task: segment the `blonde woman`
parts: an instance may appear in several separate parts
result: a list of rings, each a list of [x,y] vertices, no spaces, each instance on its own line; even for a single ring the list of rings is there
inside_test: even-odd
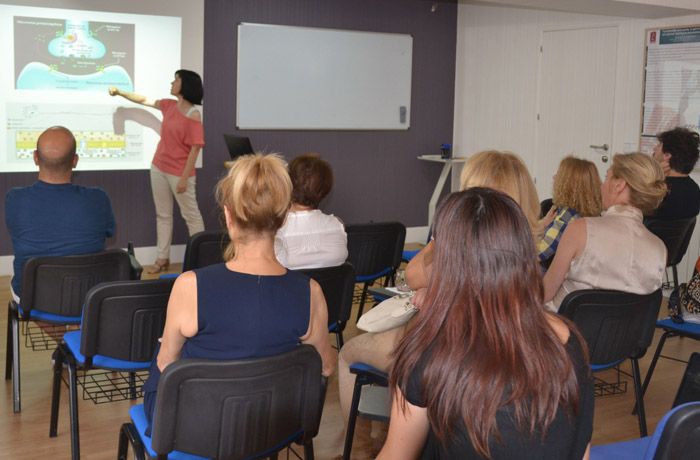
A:
[[[587,160],[576,158],[572,156],[567,156],[562,160],[554,177],[552,203],[555,210],[554,218],[543,230],[544,235],[538,244],[538,255],[541,263],[546,263],[554,257],[561,237],[568,224],[578,217],[592,217],[599,216],[602,210],[601,191],[601,183],[598,171],[594,163]]]
[[[222,208],[231,242],[224,255],[226,262],[183,273],[175,282],[169,302],[161,346],[144,387],[144,403],[150,426],[160,373],[171,363],[181,358],[202,358],[224,360],[269,356],[292,350],[300,343],[312,344],[318,351],[323,362],[323,375],[329,376],[336,366],[327,328],[327,307],[321,288],[316,282],[297,272],[289,271],[277,261],[274,251],[274,235],[283,223],[290,205],[292,187],[285,163],[279,156],[255,154],[237,159],[228,175],[219,182],[216,192],[218,204]]]
[[[461,191],[474,187],[485,187],[494,189],[507,194],[520,206],[529,224],[532,233],[538,240],[542,234],[543,223],[538,220],[540,209],[538,196],[534,183],[524,162],[514,152],[489,150],[480,152],[468,158],[462,170],[460,181]],[[427,286],[428,273],[432,258],[433,245],[432,241],[412,259],[406,269],[406,280],[414,291]]]
[[[569,225],[563,235],[553,261],[544,278],[545,299],[549,308],[557,310],[566,295],[575,290],[596,288],[616,290],[639,294],[651,293],[661,286],[666,260],[666,248],[662,241],[645,228],[642,221],[644,215],[652,213],[659,205],[666,194],[666,187],[662,167],[650,156],[640,153],[616,154],[601,187],[603,214],[599,217],[588,217],[576,220]]]
[[[463,167],[461,178],[461,188],[466,189],[474,187],[488,187],[506,193],[521,207],[531,229],[541,228],[537,220],[539,212],[539,202],[534,184],[525,165],[518,156],[510,152],[492,151],[479,152],[470,157]],[[386,372],[393,361],[392,353],[404,335],[405,326],[383,332],[362,334],[346,342],[339,355],[339,387],[341,408],[345,421],[348,417],[354,382],[354,378],[349,369],[349,365],[355,362],[364,362]],[[413,302],[420,306],[420,300],[427,285],[429,269],[432,262],[433,246],[432,241],[412,259],[406,270],[406,278],[411,289],[418,291]]]

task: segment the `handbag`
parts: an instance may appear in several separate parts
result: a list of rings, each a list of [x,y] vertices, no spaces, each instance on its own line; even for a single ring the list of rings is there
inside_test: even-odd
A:
[[[357,328],[369,332],[383,332],[403,325],[409,321],[418,310],[411,302],[413,293],[405,293],[389,298],[383,301],[362,315],[357,323]]]
[[[700,314],[700,272],[695,272],[688,283],[683,283],[673,290],[668,300],[669,315],[672,320],[677,323],[684,323],[684,314],[691,314],[696,315]]]
[[[685,289],[681,289],[680,296],[680,307],[681,313],[700,314],[700,273],[695,273],[684,288]]]

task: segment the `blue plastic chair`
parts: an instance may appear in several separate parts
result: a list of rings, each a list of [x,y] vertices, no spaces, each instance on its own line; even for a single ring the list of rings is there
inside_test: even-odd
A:
[[[230,241],[227,231],[223,230],[218,230],[214,231],[203,231],[190,236],[187,242],[183,263],[182,272],[204,267],[210,265],[224,262],[223,253]],[[180,274],[173,273],[160,275],[160,278],[166,279],[177,278]]]
[[[416,250],[403,250],[402,255],[402,260],[405,262],[409,262],[420,252],[420,248]]]
[[[164,326],[167,306],[174,280],[155,280],[145,281],[128,281],[103,283],[90,290],[86,297],[80,330],[66,333],[63,340],[54,353],[54,370],[50,428],[50,437],[56,437],[61,388],[63,364],[67,364],[68,376],[72,459],[80,459],[80,454],[77,387],[77,369],[103,369],[116,372],[128,372],[130,376],[129,394],[131,399],[137,399],[135,372],[148,370]]]
[[[21,306],[12,300],[8,305],[6,364],[6,380],[13,379],[13,409],[15,413],[21,412],[19,322],[40,321],[59,326],[80,324],[83,304],[86,294],[90,288],[103,281],[122,280],[130,279],[132,271],[131,262],[127,252],[115,249],[95,254],[57,257],[41,257],[33,258],[26,262],[23,273]]]
[[[321,374],[321,358],[311,345],[301,345],[292,351],[278,356],[232,361],[194,360],[186,359],[175,362],[165,369],[159,382],[151,438],[145,435],[147,423],[142,404],[130,409],[131,422],[123,424],[120,430],[118,458],[126,460],[129,444],[136,459],[152,458],[194,460],[213,458],[240,459],[251,459],[269,456],[275,458],[277,452],[293,442],[304,445],[304,458],[314,460],[313,439],[318,432],[325,393],[325,379]]]
[[[349,460],[353,441],[356,422],[358,415],[375,420],[388,421],[391,407],[388,385],[388,374],[364,363],[358,362],[350,365],[350,372],[356,375],[344,446],[343,460]]]
[[[328,312],[328,326],[329,332],[336,334],[337,346],[339,351],[342,347],[344,342],[342,334],[346,324],[350,317],[353,300],[355,279],[354,270],[351,264],[345,262],[344,264],[334,267],[330,267],[310,269],[301,269],[300,272],[317,281],[322,289],[326,301]]]
[[[348,245],[348,261],[354,266],[357,283],[363,283],[363,288],[360,300],[357,319],[361,316],[366,299],[369,286],[379,279],[384,278],[384,285],[387,285],[400,265],[405,240],[406,230],[405,226],[398,222],[385,222],[354,225],[347,225],[346,229]]]
[[[690,402],[676,407],[666,413],[660,421],[652,435],[633,440],[614,443],[591,447],[591,460],[692,460],[697,459],[700,452],[700,402]]]
[[[649,385],[659,357],[665,357],[669,359],[677,360],[678,359],[660,355],[667,339],[671,337],[687,337],[696,340],[700,340],[700,324],[687,322],[679,323],[674,322],[671,318],[665,318],[656,322],[656,327],[664,330],[657,346],[642,386],[642,395],[644,395]],[[678,361],[686,362],[681,360]]]
[[[575,291],[567,295],[560,306],[559,313],[573,321],[586,341],[589,349],[592,372],[600,371],[618,366],[627,359],[631,361],[640,436],[647,436],[647,430],[641,385],[641,379],[638,361],[645,353],[653,338],[655,322],[661,305],[662,294],[660,289],[650,294],[640,295],[617,291],[592,289]]]

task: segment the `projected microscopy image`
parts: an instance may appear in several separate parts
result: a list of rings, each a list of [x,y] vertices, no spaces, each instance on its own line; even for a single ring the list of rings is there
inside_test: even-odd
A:
[[[67,90],[104,92],[111,86],[117,86],[133,92],[134,86],[134,24],[128,24],[97,22],[78,20],[22,17],[14,17],[15,69],[16,89],[31,90]]]

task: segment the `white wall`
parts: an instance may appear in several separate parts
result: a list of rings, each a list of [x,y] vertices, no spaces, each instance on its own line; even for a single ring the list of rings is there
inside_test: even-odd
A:
[[[454,136],[453,141],[455,154],[463,155],[489,148],[512,150],[522,156],[529,168],[533,170],[535,151],[537,88],[540,39],[543,30],[608,25],[616,25],[619,29],[612,152],[624,151],[625,143],[637,143],[639,138],[643,76],[644,30],[649,27],[700,24],[700,15],[696,15],[657,20],[650,20],[590,15],[526,9],[460,4],[458,18]],[[698,237],[700,230],[696,231],[686,258],[679,267],[680,279],[687,279],[700,252]],[[458,174],[453,174],[453,189],[458,186]],[[693,178],[700,183],[700,177]]]

